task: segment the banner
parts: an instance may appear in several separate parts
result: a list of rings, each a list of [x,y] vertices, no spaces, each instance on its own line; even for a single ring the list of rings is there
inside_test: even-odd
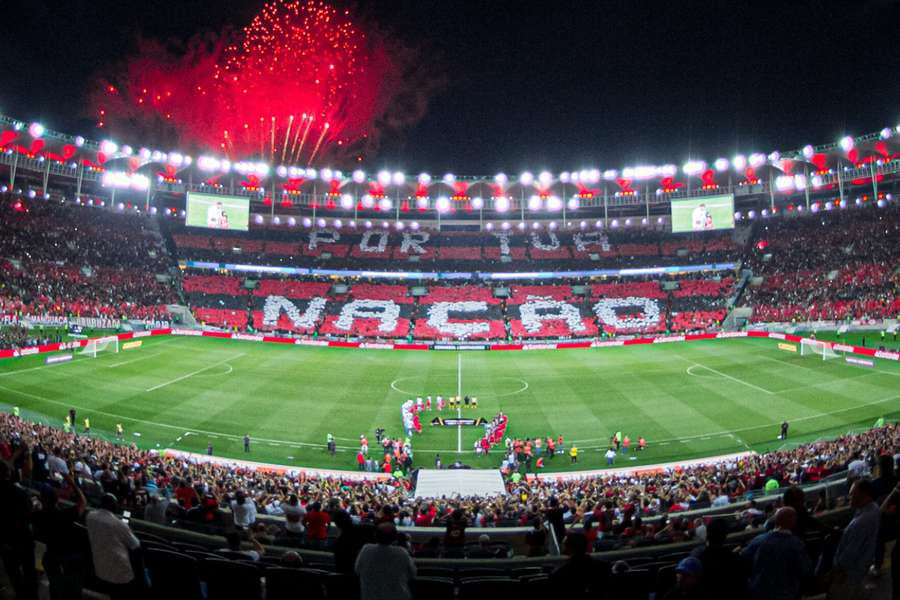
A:
[[[122,344],[122,351],[127,350],[136,349],[142,346],[142,341],[140,340],[134,341],[126,342]]]
[[[797,351],[797,346],[793,344],[781,343],[781,342],[777,345],[780,350],[792,352],[796,353]]]

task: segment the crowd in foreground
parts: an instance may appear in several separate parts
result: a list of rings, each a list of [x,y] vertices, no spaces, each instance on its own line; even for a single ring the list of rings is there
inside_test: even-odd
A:
[[[768,524],[777,532],[813,528],[813,514],[829,507],[825,498],[805,498],[797,485],[818,481],[830,474],[847,471],[852,480],[863,482],[849,498],[854,509],[888,496],[896,484],[894,461],[900,446],[900,426],[890,425],[793,449],[652,474],[602,475],[563,481],[548,477],[507,481],[508,495],[496,498],[445,498],[429,500],[412,498],[410,479],[357,480],[290,475],[168,457],[130,445],[119,445],[85,435],[77,435],[5,414],[0,417],[0,454],[9,482],[18,481],[40,491],[43,502],[73,501],[82,513],[86,505],[129,508],[151,521],[228,534],[239,551],[241,533],[263,552],[265,544],[340,550],[343,531],[352,530],[358,541],[372,539],[377,525],[445,527],[447,534],[417,547],[405,541],[409,553],[420,556],[465,556],[465,532],[468,527],[528,526],[533,529],[526,536],[529,556],[545,555],[550,531],[576,556],[592,551],[690,541],[708,544],[727,533]],[[771,482],[790,489],[785,500],[795,514],[762,510],[744,502],[733,516],[721,519],[683,518],[678,513],[691,509],[726,506],[745,500],[747,492],[763,489]],[[702,565],[684,564],[684,580],[701,577]],[[863,552],[864,568],[857,581],[876,558]],[[764,542],[749,545],[745,553],[763,552]],[[261,515],[281,516],[283,520],[261,519]],[[757,583],[764,588],[772,583],[764,577]],[[23,524],[7,522],[11,532]],[[331,523],[342,533],[335,538]],[[799,564],[805,574],[812,567]]]

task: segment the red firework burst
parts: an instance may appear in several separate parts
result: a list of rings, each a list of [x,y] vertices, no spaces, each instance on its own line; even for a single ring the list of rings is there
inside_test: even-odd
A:
[[[101,80],[94,105],[106,124],[123,131],[163,129],[176,133],[178,141],[198,148],[219,150],[234,159],[255,157],[278,163],[303,164],[356,157],[375,141],[375,121],[398,122],[389,112],[402,95],[407,123],[420,117],[424,107],[427,87],[416,86],[422,101],[409,103],[410,84],[402,84],[401,73],[408,73],[409,55],[390,51],[382,36],[373,32],[368,35],[352,22],[348,13],[316,0],[276,0],[265,5],[257,16],[236,36],[220,35],[213,40],[195,41],[180,58],[172,58],[157,44],[145,44],[139,56],[129,61],[118,81]],[[420,109],[409,111],[410,103]]]

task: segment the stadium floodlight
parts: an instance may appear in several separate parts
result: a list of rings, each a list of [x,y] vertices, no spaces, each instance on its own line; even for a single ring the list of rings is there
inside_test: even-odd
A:
[[[353,208],[353,197],[349,194],[343,194],[340,199],[340,204],[341,208],[345,210],[349,210]]]
[[[393,205],[392,201],[388,198],[382,198],[379,203],[379,208],[383,211],[389,211],[392,209]]]
[[[316,224],[319,228],[325,228],[327,224],[326,220],[324,218],[321,218],[317,219]]]
[[[403,172],[397,171],[392,174],[391,179],[392,183],[396,186],[400,186],[404,184],[406,179],[406,175]]]
[[[747,164],[747,160],[745,156],[739,154],[734,157],[731,162],[734,169],[738,171],[742,171],[746,168]]]
[[[255,214],[254,222],[257,224],[262,225],[264,222],[263,216],[259,214],[257,214],[256,216]]]
[[[685,175],[692,176],[696,176],[702,173],[706,168],[706,163],[701,160],[689,160],[683,165],[682,170]]]
[[[633,167],[627,167],[623,169],[622,174],[623,178],[634,180],[643,180],[650,179],[656,176],[657,172],[657,167],[650,165],[641,165]]]
[[[884,199],[879,199],[877,202],[877,206],[880,208],[884,208],[886,205],[886,203]]]
[[[86,141],[84,137],[79,135],[74,138],[76,148],[77,147],[83,147]]]
[[[768,161],[771,163],[776,163],[780,160],[781,156],[779,151],[775,150],[777,151],[772,151],[768,156]]]
[[[656,222],[661,225],[662,224],[664,223],[664,218],[661,216],[657,218]]]
[[[626,218],[624,222],[624,225],[627,227],[631,226],[632,222],[631,218]]]
[[[500,196],[494,199],[494,207],[497,212],[503,213],[509,210],[509,199],[505,196]]]
[[[523,221],[519,221],[521,222],[518,222],[516,227],[520,230],[524,230],[526,227],[526,223]]]
[[[541,198],[537,195],[532,195],[528,201],[528,207],[530,211],[535,212],[541,209]]]
[[[449,198],[444,196],[440,196],[437,200],[435,204],[436,208],[439,213],[447,213],[450,209],[450,203]]]
[[[534,221],[532,224],[532,228],[533,230],[537,230],[541,229],[541,223],[537,221]]]
[[[493,223],[491,222],[489,222],[485,224],[485,229],[488,231],[492,231],[494,227]]]
[[[524,186],[529,186],[533,184],[534,178],[533,174],[528,171],[524,171],[526,172],[521,173],[519,177],[519,183]]]
[[[803,147],[802,152],[803,156],[808,160],[810,160],[814,157],[815,153],[815,148],[811,145],[808,144]]]
[[[737,221],[741,220],[742,216],[742,214],[740,211],[736,211],[734,214],[734,218],[736,222]]]
[[[280,216],[277,216],[277,215],[273,217],[273,224],[278,225],[282,224],[281,223],[281,219]]]
[[[350,220],[352,221],[349,221],[348,225],[351,229],[355,229],[357,226],[357,224],[355,220]]]
[[[475,197],[474,199],[473,197],[471,204],[473,209],[478,210],[482,210],[484,206],[484,203],[483,198],[479,197]]]
[[[431,176],[427,173],[423,172],[418,175],[417,180],[420,185],[427,186],[431,184],[432,180]]]
[[[286,166],[281,165],[276,168],[276,174],[278,177],[285,178],[288,176],[288,170]]]
[[[583,220],[579,222],[579,228],[583,230],[587,228],[587,222]]]
[[[840,148],[846,152],[851,151],[855,145],[855,141],[853,137],[848,135],[841,138],[839,142]]]
[[[605,223],[601,220],[597,220],[595,223],[595,228],[599,229],[603,228],[604,224]]]
[[[648,219],[645,217],[644,216],[641,220],[641,225],[645,226],[648,225]]]
[[[103,140],[100,145],[100,151],[108,156],[115,154],[118,150],[118,146],[116,143],[109,140]]]
[[[603,180],[610,181],[615,180],[618,176],[618,171],[614,169],[610,169],[603,172]]]
[[[410,228],[415,231],[419,229],[420,225],[418,222],[419,221],[412,221],[410,225]]]
[[[716,159],[714,163],[714,167],[717,172],[724,172],[728,170],[730,166],[730,162],[725,157],[721,157]]]
[[[756,214],[755,210],[750,210],[747,214],[747,218],[751,220],[755,219],[756,218]]]
[[[382,229],[389,229],[390,227],[390,223],[387,221],[382,221],[381,223]]]
[[[351,178],[356,183],[361,183],[365,182],[366,178],[365,171],[357,169],[353,171]]]
[[[366,209],[371,209],[374,205],[374,200],[371,195],[367,194],[362,196],[361,201],[362,206]]]
[[[28,131],[30,135],[34,138],[40,138],[44,135],[45,131],[44,126],[39,123],[35,122],[29,126]]]
[[[294,217],[289,217],[288,220],[288,226],[292,227],[296,226],[296,218]]]
[[[337,229],[338,229],[342,228],[343,224],[343,222],[339,219],[334,219],[333,223],[333,227]]]
[[[571,197],[567,202],[567,206],[568,210],[574,211],[578,209],[579,207],[579,198],[575,197]]]
[[[570,181],[570,173],[566,171],[564,171],[560,173],[559,178],[560,182],[565,183],[569,183]]]
[[[306,179],[313,180],[317,179],[318,174],[315,168],[308,168],[303,171],[303,174]]]
[[[376,179],[381,186],[386,186],[390,184],[391,180],[391,173],[386,170],[382,170],[377,173]]]
[[[552,175],[547,171],[542,171],[538,176],[538,181],[542,186],[547,187],[552,183],[553,179]]]
[[[405,226],[403,222],[404,221],[396,221],[395,226],[395,227],[399,232],[399,230],[403,230]]]
[[[303,226],[307,228],[311,227],[312,223],[312,220],[308,217],[304,217],[302,221]]]
[[[551,221],[548,225],[548,229],[553,230],[554,230],[557,228],[557,224],[555,221]]]
[[[752,153],[749,157],[749,162],[751,166],[755,169],[763,166],[766,162],[767,158],[765,154],[759,153]]]
[[[504,231],[508,231],[510,228],[510,223],[506,221],[505,221],[501,223],[501,229]]]
[[[505,174],[501,172],[502,173],[497,173],[494,177],[494,182],[499,185],[504,187],[508,182],[508,178]]]
[[[372,223],[370,220],[366,220],[364,223],[364,228],[367,229],[371,229],[372,227]]]
[[[618,219],[613,219],[611,223],[611,227],[616,228],[619,226],[619,222]]]
[[[550,196],[547,200],[547,207],[548,211],[555,212],[561,210],[562,206],[562,202],[560,198],[554,195],[555,196]]]
[[[452,186],[456,181],[456,177],[453,173],[447,173],[443,176],[442,181],[447,185]]]
[[[325,168],[320,171],[320,175],[322,180],[328,182],[332,180],[334,175],[332,170],[328,168]]]
[[[428,208],[428,204],[429,202],[427,197],[423,197],[421,196],[416,198],[416,204],[417,208],[423,210]]]

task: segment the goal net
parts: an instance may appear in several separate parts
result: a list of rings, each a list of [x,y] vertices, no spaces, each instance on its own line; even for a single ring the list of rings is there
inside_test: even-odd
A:
[[[829,344],[819,341],[807,339],[803,339],[801,342],[801,356],[807,356],[812,355],[821,356],[822,360],[828,360],[840,357],[832,348]]]
[[[87,345],[82,348],[79,354],[89,356],[95,358],[102,353],[119,353],[119,342],[117,336],[111,336],[109,337],[101,338],[90,340]]]

